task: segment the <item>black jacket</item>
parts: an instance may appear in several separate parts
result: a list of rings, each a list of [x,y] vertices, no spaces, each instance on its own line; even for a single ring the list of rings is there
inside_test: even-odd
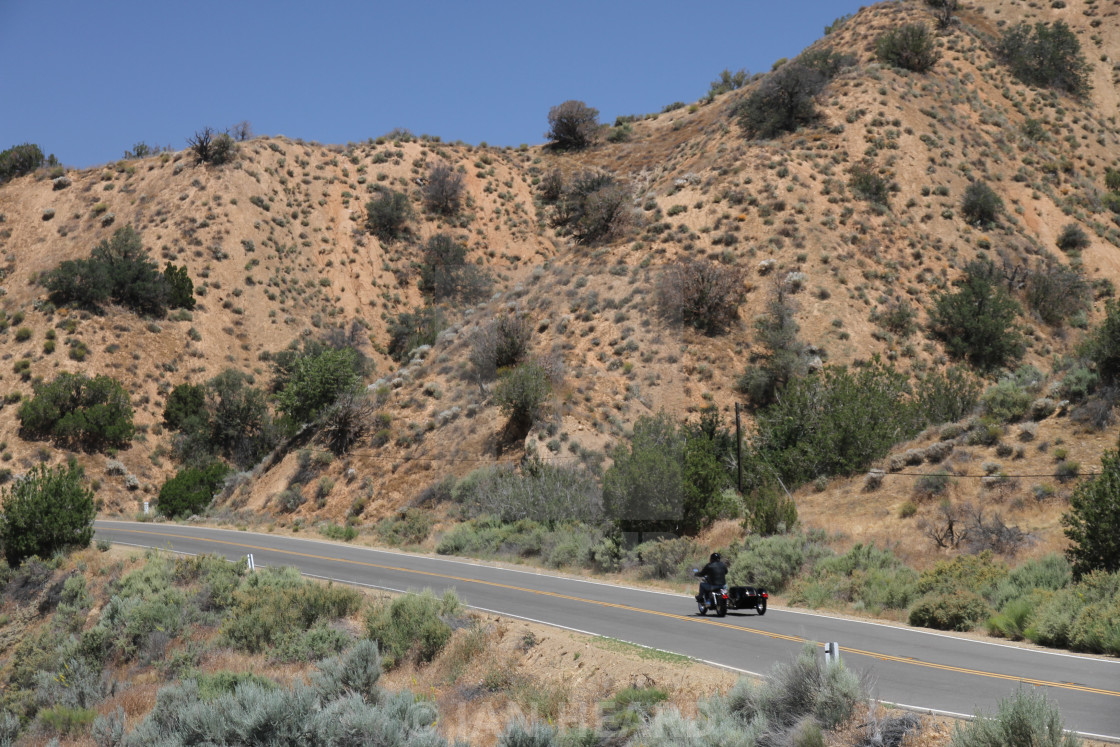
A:
[[[709,563],[695,575],[702,578],[710,585],[723,587],[726,583],[726,577],[729,570],[728,566],[721,561],[715,561]]]

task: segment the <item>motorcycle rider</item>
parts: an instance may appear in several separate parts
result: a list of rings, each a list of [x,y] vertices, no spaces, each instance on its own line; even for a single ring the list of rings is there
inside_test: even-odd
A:
[[[722,562],[720,553],[715,552],[710,555],[709,563],[702,569],[693,574],[702,579],[699,586],[699,593],[696,598],[697,603],[703,606],[705,597],[708,592],[717,591],[725,586],[727,574],[729,570],[728,565]]]

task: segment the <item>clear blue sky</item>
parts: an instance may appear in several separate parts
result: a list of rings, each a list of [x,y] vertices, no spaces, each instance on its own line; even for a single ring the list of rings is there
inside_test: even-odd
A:
[[[187,137],[206,124],[221,129],[247,119],[257,134],[279,134],[327,143],[358,142],[399,127],[452,140],[500,145],[543,142],[548,108],[567,99],[579,99],[600,110],[602,122],[623,114],[653,113],[672,101],[697,101],[723,68],[767,71],[775,59],[794,55],[822,35],[825,24],[860,7],[854,0],[747,0],[703,2],[572,0],[545,3],[507,0],[411,1],[181,0],[177,2],[126,0],[0,0],[0,149],[29,140],[70,166],[85,167],[116,160],[137,141],[183,148]]]

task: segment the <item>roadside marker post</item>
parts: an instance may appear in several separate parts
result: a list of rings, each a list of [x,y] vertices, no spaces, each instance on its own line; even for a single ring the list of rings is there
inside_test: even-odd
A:
[[[839,644],[836,642],[830,642],[825,644],[825,659],[827,664],[838,664],[840,661]]]

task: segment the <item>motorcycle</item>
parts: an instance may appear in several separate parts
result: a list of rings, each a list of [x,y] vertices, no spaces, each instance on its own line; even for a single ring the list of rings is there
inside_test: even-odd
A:
[[[745,586],[725,586],[721,588],[709,591],[704,594],[695,597],[700,615],[706,615],[708,611],[715,611],[717,617],[724,617],[729,609],[734,610],[754,609],[759,616],[765,615],[768,602],[768,593],[764,588]],[[693,574],[698,572],[695,568]]]

